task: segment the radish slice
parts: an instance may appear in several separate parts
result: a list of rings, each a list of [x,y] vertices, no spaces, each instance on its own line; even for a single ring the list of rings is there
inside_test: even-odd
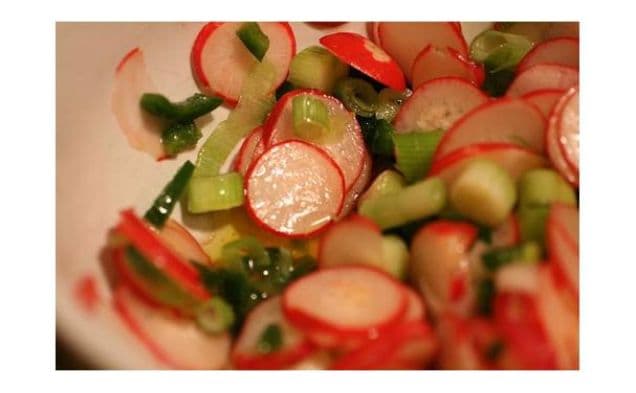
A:
[[[496,272],[495,279],[495,286],[497,291],[525,293],[535,295],[538,290],[538,266],[535,264],[513,263],[502,267]]]
[[[301,141],[289,141],[272,146],[252,164],[246,176],[247,211],[255,221],[269,231],[288,237],[309,237],[325,227],[338,215],[341,209],[345,192],[342,173],[334,161],[320,149]]]
[[[466,41],[461,33],[453,22],[380,22],[378,28],[378,34],[380,41],[380,46],[390,55],[396,60],[404,72],[407,73],[413,68],[413,64],[416,57],[423,49],[430,45],[443,48],[447,47],[452,48],[459,52],[464,57],[468,57],[468,49]],[[407,77],[410,81],[412,76],[407,74]]]
[[[347,192],[343,205],[342,210],[338,218],[339,219],[347,215],[355,205],[358,199],[368,186],[372,173],[372,165],[373,165],[370,154],[365,151],[365,158],[362,170],[358,178]]]
[[[517,216],[513,214],[511,214],[506,221],[493,231],[491,235],[491,245],[496,248],[503,247],[507,247],[512,246],[517,244],[521,241],[519,224]]]
[[[323,334],[345,340],[352,339],[369,339],[390,329],[402,320],[407,308],[407,300],[406,293],[400,283],[381,271],[367,267],[348,265],[319,270],[300,279],[288,286],[283,294],[283,309],[286,317],[292,324],[306,332]]]
[[[286,321],[282,313],[280,297],[277,296],[262,302],[251,311],[247,317],[233,348],[231,357],[234,365],[239,369],[282,369],[302,360],[312,354],[314,347],[303,335]],[[281,328],[282,344],[281,348],[273,352],[266,354],[261,353],[258,348],[260,337],[268,326],[273,324]]]
[[[522,96],[525,101],[533,105],[538,109],[539,109],[546,119],[548,118],[550,113],[558,101],[564,93],[564,90],[556,89],[545,89],[543,90],[537,90],[526,94]]]
[[[483,68],[476,64],[467,60],[460,53],[453,49],[449,48],[439,48],[435,46],[429,45],[420,52],[415,59],[410,73],[412,80],[412,84],[414,89],[418,87],[423,83],[429,80],[441,77],[452,76],[459,77],[465,79],[480,88],[485,78]]]
[[[360,175],[364,165],[366,149],[359,125],[353,115],[345,109],[341,102],[332,97],[315,90],[294,90],[281,98],[268,118],[264,126],[264,135],[266,147],[288,140],[301,140],[294,132],[292,114],[292,102],[294,98],[303,95],[309,95],[322,101],[327,107],[331,124],[337,136],[319,144],[312,143],[326,152],[338,165],[344,176],[345,188],[348,192]]]
[[[578,85],[579,81],[579,72],[575,68],[551,64],[539,64],[528,68],[522,72],[518,74],[509,87],[505,95],[516,97],[522,96],[532,91],[547,89],[566,89]]]
[[[407,310],[405,316],[405,321],[420,321],[426,319],[426,308],[423,300],[419,294],[409,287],[405,287],[405,291],[407,292],[407,302],[408,300]]]
[[[421,228],[414,237],[411,244],[411,277],[433,312],[438,315],[444,310],[450,309],[462,315],[468,313],[470,306],[470,294],[466,293],[461,299],[453,295],[453,287],[458,276],[467,280],[469,266],[466,262],[468,251],[476,239],[477,233],[477,228],[467,223],[442,220],[438,220]],[[466,289],[470,285],[466,283]]]
[[[251,163],[263,153],[264,149],[264,145],[261,141],[263,132],[262,127],[257,127],[244,140],[238,153],[234,166],[235,170],[245,176]]]
[[[367,36],[376,44],[379,45],[380,43],[378,33],[379,22],[367,22],[366,27],[367,32]]]
[[[579,217],[577,207],[560,204],[554,204],[551,207],[546,226],[546,232],[548,255],[550,259],[556,266],[562,274],[569,287],[576,296],[578,296],[579,286]]]
[[[228,356],[231,342],[228,334],[210,335],[203,332],[191,321],[172,317],[155,308],[148,306],[134,295],[130,289],[125,286],[119,286],[115,291],[113,297],[115,310],[129,329],[157,359],[168,367],[179,369],[221,369],[228,366]]]
[[[556,64],[579,69],[579,42],[578,38],[561,37],[545,41],[537,45],[525,55],[517,67],[517,72],[521,72],[537,64]]]
[[[562,100],[560,99],[552,110],[548,118],[548,125],[546,133],[546,144],[548,155],[553,165],[560,174],[569,182],[578,188],[579,176],[578,171],[575,171],[568,163],[563,155],[563,151],[560,146],[559,135],[560,119],[567,99]]]
[[[137,150],[145,152],[158,160],[166,156],[161,141],[161,123],[155,118],[145,113],[141,108],[139,102],[141,97],[144,93],[157,91],[147,72],[143,53],[139,48],[135,48],[126,55],[117,66],[111,102],[112,109],[120,128],[124,133],[130,146]]]
[[[547,334],[556,352],[557,365],[559,369],[579,369],[579,319],[577,305],[570,303],[564,293],[560,290],[552,275],[548,266],[543,266],[539,273],[539,286],[537,298],[537,307],[545,328]]]
[[[184,260],[191,261],[196,261],[205,264],[211,264],[212,262],[199,243],[187,229],[174,220],[168,219],[163,227],[158,233],[159,237],[164,241],[166,245],[176,253]]]
[[[519,145],[542,155],[545,150],[544,132],[546,123],[541,113],[533,106],[520,99],[508,99],[504,98],[486,103],[475,109],[456,122],[443,136],[439,143],[434,156],[435,160],[461,148],[475,144],[488,143],[511,143]]]
[[[201,89],[205,92],[221,96],[228,104],[235,105],[238,100],[243,83],[251,69],[258,61],[250,52],[236,35],[236,31],[241,27],[242,22],[209,22],[201,29],[196,38],[191,51],[191,62],[194,75]],[[290,63],[296,49],[295,37],[289,24],[285,22],[258,22],[259,27],[269,39],[269,47],[263,59],[272,63],[277,73],[276,83],[273,90],[283,83],[287,75]]]
[[[444,313],[439,317],[436,327],[440,341],[441,347],[439,362],[443,369],[452,370],[481,370],[494,368],[485,358],[486,348],[496,342],[497,338],[494,327],[490,321],[478,318],[466,318],[460,317],[451,313]]]
[[[515,181],[524,173],[528,170],[547,166],[547,162],[542,156],[531,151],[516,145],[498,143],[500,144],[477,144],[464,147],[436,160],[429,171],[428,176],[438,176],[448,184],[452,183],[467,164],[475,158],[482,158],[492,160],[505,169]]]
[[[322,237],[319,245],[318,260],[322,267],[327,267],[348,264],[357,264],[377,266],[382,265],[382,236],[380,228],[371,220],[362,216],[354,215],[345,220],[341,221],[329,228]]]
[[[499,292],[495,298],[493,308],[495,324],[504,341],[509,360],[513,362],[507,368],[538,369],[553,369],[557,366],[556,361],[555,350],[546,332],[537,304],[535,296],[527,293],[507,292]]]
[[[431,80],[419,86],[403,105],[396,116],[395,123],[395,132],[400,133],[409,133],[417,130],[428,131],[436,129],[448,129],[452,124],[466,113],[488,101],[488,97],[475,86],[463,79],[455,77],[445,77]]]
[[[572,89],[562,97],[563,102],[557,127],[557,135],[560,147],[564,158],[572,170],[578,173],[579,169],[579,96],[578,89]]]
[[[341,60],[365,74],[385,85],[399,91],[405,90],[406,86],[404,74],[397,63],[382,49],[368,39],[358,34],[347,32],[338,32],[320,38],[320,43]]]
[[[399,325],[387,333],[374,340],[370,340],[359,348],[342,356],[330,368],[337,370],[363,370],[386,369],[421,369],[431,360],[437,349],[437,341],[431,327],[422,321],[411,321]]]

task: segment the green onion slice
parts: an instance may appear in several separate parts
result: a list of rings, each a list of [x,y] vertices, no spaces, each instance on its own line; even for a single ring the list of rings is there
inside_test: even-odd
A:
[[[443,130],[436,130],[424,132],[413,132],[405,134],[394,134],[393,141],[395,148],[396,161],[397,167],[409,183],[422,179],[428,171],[436,148],[443,134]]]
[[[183,101],[174,103],[170,101],[163,95],[154,93],[144,93],[140,100],[140,106],[147,112],[153,115],[170,121],[181,122],[190,122],[212,111],[222,104],[223,100],[217,97],[207,96],[203,94],[196,93]]]
[[[192,213],[199,213],[229,209],[234,207],[241,206],[244,201],[244,196],[243,179],[241,174],[237,172],[230,172],[230,173],[214,176],[204,176],[194,177],[190,180],[188,204],[188,210]]]
[[[366,117],[373,117],[378,107],[378,94],[370,83],[361,79],[348,77],[339,80],[334,89],[334,95],[344,103],[345,107],[359,116]]]
[[[488,72],[493,73],[509,69],[514,69],[519,62],[533,46],[533,43],[525,37],[519,35],[501,32],[493,30],[487,30],[478,35],[471,44],[470,51],[470,55],[473,60],[486,65]]]
[[[188,122],[186,123],[175,123],[169,126],[163,131],[162,130],[161,140],[164,150],[168,156],[174,157],[181,152],[195,148],[198,141],[202,136],[201,132],[194,122]]]
[[[262,31],[257,22],[244,22],[236,32],[236,34],[248,50],[261,62],[269,47],[269,38]]]
[[[257,346],[258,351],[263,354],[268,354],[274,352],[278,350],[282,347],[283,343],[283,339],[282,330],[278,324],[272,324],[267,325],[267,326],[262,333],[259,339]]]
[[[186,161],[177,172],[173,178],[164,188],[154,201],[152,205],[144,215],[144,219],[156,228],[161,229],[171,214],[177,201],[181,198],[191,178],[194,169],[194,165],[190,161]]]
[[[300,95],[293,98],[292,103],[292,113],[294,133],[301,138],[314,141],[322,139],[330,132],[330,121],[327,107],[320,99],[307,95]]]
[[[394,118],[402,104],[408,97],[408,91],[401,92],[388,88],[383,88],[378,95],[378,106],[375,115],[377,119],[382,119],[391,122]]]
[[[211,334],[218,334],[227,331],[234,323],[236,319],[232,307],[220,297],[215,297],[199,305],[199,306],[196,310],[195,318],[198,326],[205,332]]]

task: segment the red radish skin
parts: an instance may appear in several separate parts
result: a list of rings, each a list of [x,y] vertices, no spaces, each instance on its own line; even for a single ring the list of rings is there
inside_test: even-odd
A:
[[[525,55],[517,67],[517,72],[521,72],[537,64],[554,64],[571,67],[577,69],[579,68],[579,42],[578,38],[564,37],[560,37],[545,41],[537,45]]]
[[[161,142],[161,134],[162,124],[156,119],[144,112],[139,105],[139,101],[143,93],[157,91],[147,71],[143,53],[141,49],[135,48],[124,56],[116,68],[113,91],[111,98],[111,107],[120,128],[124,134],[130,146],[134,149],[148,153],[158,161],[166,155]]]
[[[510,85],[506,94],[507,96],[518,97],[537,90],[550,89],[566,89],[577,86],[579,82],[579,73],[577,69],[565,66],[553,64],[537,64],[526,69],[518,74]]]
[[[367,370],[390,369],[417,369],[422,368],[431,360],[437,349],[437,341],[431,328],[422,321],[413,321],[403,323],[378,338],[367,341],[359,348],[343,355],[332,365],[331,370]]]
[[[290,238],[306,238],[317,234],[326,228],[341,211],[345,193],[344,180],[343,175],[336,163],[323,150],[301,141],[287,141],[272,146],[253,163],[246,176],[246,202],[247,212],[255,222],[265,229],[278,235]]]
[[[462,315],[469,312],[471,294],[466,291],[458,298],[453,298],[452,287],[457,285],[456,280],[459,276],[465,280],[469,279],[468,273],[467,254],[477,235],[477,228],[470,224],[456,221],[439,220],[425,226],[416,233],[411,244],[411,278],[428,303],[432,312],[438,315],[445,310],[452,310]],[[466,281],[464,288],[468,289],[471,285]]]
[[[426,320],[427,317],[426,312],[426,308],[423,300],[419,293],[409,287],[404,287],[407,294],[408,303],[407,310],[405,316],[405,321],[417,321]]]
[[[358,34],[347,32],[338,32],[323,37],[319,40],[321,44],[342,61],[381,83],[400,92],[406,88],[406,84],[404,74],[395,60],[389,56],[386,52],[371,41],[363,36]]]
[[[378,28],[378,34],[380,42],[380,46],[397,61],[401,68],[406,73],[412,69],[415,58],[419,52],[429,45],[440,47],[449,47],[455,49],[464,57],[468,57],[468,46],[461,32],[456,28],[456,24],[452,22],[380,22]],[[411,75],[406,74],[407,79],[411,80]]]
[[[264,146],[261,142],[263,134],[262,127],[257,127],[244,140],[238,153],[234,166],[234,170],[245,176],[250,165],[254,160],[256,158],[260,156],[264,150]]]
[[[548,120],[548,124],[546,132],[546,144],[548,156],[552,164],[561,175],[571,184],[576,187],[578,187],[579,179],[578,171],[573,170],[566,160],[561,149],[559,139],[559,131],[560,121],[564,106],[567,100],[563,100],[559,99],[559,100],[550,113]]]
[[[490,320],[475,317],[467,318],[447,312],[439,316],[436,328],[440,342],[440,346],[439,363],[443,369],[458,370],[486,370],[496,368],[494,364],[486,359],[485,354],[489,346],[496,342],[498,337],[494,327]]]
[[[165,366],[174,369],[219,369],[227,367],[230,344],[230,338],[228,334],[224,334],[212,336],[204,333],[193,322],[189,320],[172,317],[155,308],[149,307],[138,299],[126,286],[119,286],[115,291],[113,297],[114,307],[124,324],[155,358]]]
[[[397,325],[403,318],[407,309],[407,296],[400,282],[380,270],[366,266],[343,265],[335,267],[321,269],[298,280],[288,286],[284,291],[282,301],[285,317],[295,326],[308,334],[322,335],[329,338],[332,343],[339,346],[356,341],[362,342],[366,339],[373,338]]]
[[[165,244],[181,257],[183,260],[190,261],[196,261],[203,264],[212,264],[212,262],[199,243],[186,228],[173,219],[168,219],[165,223],[163,228],[158,233],[159,237],[163,240]]]
[[[562,154],[570,168],[577,173],[579,172],[579,96],[578,89],[571,89],[562,97],[563,105],[557,125],[557,136]]]
[[[492,160],[504,168],[515,181],[527,170],[546,167],[547,163],[543,156],[517,145],[501,143],[494,144],[477,144],[464,147],[434,161],[429,171],[428,176],[438,176],[448,184],[452,183],[467,164],[475,158],[482,158]]]
[[[506,221],[493,231],[491,235],[491,245],[494,247],[507,247],[512,246],[518,244],[521,240],[519,224],[518,218],[515,214],[511,214]]]
[[[564,94],[565,90],[555,89],[545,89],[531,92],[526,94],[521,97],[523,99],[527,102],[539,109],[546,119],[548,118],[550,113],[560,98]]]
[[[366,189],[371,179],[373,163],[370,154],[365,151],[365,159],[362,170],[356,180],[346,194],[342,210],[338,218],[339,219],[349,214],[356,204],[359,198]]]
[[[577,207],[561,204],[554,204],[551,207],[546,226],[547,250],[550,259],[560,271],[573,294],[578,297],[579,287],[579,217]]]
[[[467,113],[488,101],[488,97],[476,87],[462,78],[452,77],[444,77],[428,81],[419,86],[401,107],[395,119],[395,133],[410,133],[417,129],[427,131],[438,129],[448,129],[460,118]]]
[[[185,261],[174,251],[165,245],[161,237],[154,232],[140,219],[135,214],[130,208],[121,212],[120,217],[120,221],[116,228],[117,232],[126,237],[138,250],[143,255],[158,268],[174,280],[197,299],[206,300],[211,297],[200,281],[197,270],[190,264]]]
[[[415,59],[410,73],[414,90],[423,83],[432,79],[449,76],[459,77],[465,79],[478,87],[482,86],[485,76],[484,71],[482,67],[466,59],[458,52],[451,48],[440,48],[430,45],[421,51]]]
[[[280,298],[277,296],[264,301],[254,308],[247,317],[233,348],[231,358],[234,365],[237,369],[252,370],[272,370],[286,368],[310,356],[316,349],[303,335],[286,321],[282,313]],[[263,331],[271,324],[277,325],[282,331],[283,343],[281,349],[267,354],[260,353],[257,346]]]
[[[101,297],[97,285],[97,281],[93,275],[85,275],[76,282],[73,293],[75,299],[83,310],[88,313],[92,313],[96,311],[97,307],[101,301]]]
[[[319,244],[318,259],[321,267],[328,267],[340,265],[357,264],[377,266],[382,263],[382,247],[381,249],[382,236],[381,229],[371,220],[365,217],[357,215],[351,215],[345,219],[331,226],[324,234],[321,239]]]
[[[305,22],[313,27],[315,27],[321,29],[325,29],[337,27],[347,23],[348,22]]]
[[[367,22],[366,25],[366,30],[368,38],[372,40],[376,45],[380,45],[379,41],[378,32],[379,22]]]
[[[241,22],[208,22],[199,32],[194,42],[191,53],[191,60],[192,70],[200,88],[206,93],[217,95],[223,98],[228,105],[233,106],[237,103],[242,85],[250,70],[257,61],[254,57],[235,34],[242,24]],[[264,57],[264,61],[270,61],[275,67],[277,74],[274,90],[283,83],[287,75],[291,60],[295,53],[296,47],[295,37],[290,25],[286,22],[258,22],[260,28],[269,39],[270,45]]]
[[[346,110],[340,101],[317,90],[295,90],[284,95],[278,102],[264,125],[264,137],[266,146],[290,140],[302,140],[294,134],[292,115],[292,102],[294,98],[303,95],[309,95],[320,100],[327,105],[330,121],[342,129],[338,130],[342,135],[337,138],[330,139],[321,143],[305,142],[310,143],[324,151],[337,163],[344,176],[346,192],[350,191],[363,170],[366,150],[360,127],[354,115]]]
[[[512,355],[513,363],[508,367],[527,369],[555,369],[557,365],[555,350],[545,330],[544,323],[539,312],[536,299],[531,294],[523,293],[501,292],[495,296],[493,308],[495,324],[504,341],[506,350]]]
[[[454,124],[443,136],[439,143],[434,156],[434,161],[461,148],[476,144],[491,143],[508,143],[517,144],[539,154],[543,154],[545,150],[545,141],[544,136],[546,121],[538,109],[520,99],[503,98],[483,104],[465,115]]]

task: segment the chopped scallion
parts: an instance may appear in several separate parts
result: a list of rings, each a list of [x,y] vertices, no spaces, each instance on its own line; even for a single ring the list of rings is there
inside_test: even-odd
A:
[[[269,38],[262,31],[257,22],[244,22],[236,32],[236,34],[248,50],[261,62],[269,47]]]
[[[152,207],[144,214],[144,219],[157,228],[162,228],[177,202],[183,194],[194,170],[194,166],[190,161],[186,161],[177,172],[173,178],[164,188],[154,201]]]

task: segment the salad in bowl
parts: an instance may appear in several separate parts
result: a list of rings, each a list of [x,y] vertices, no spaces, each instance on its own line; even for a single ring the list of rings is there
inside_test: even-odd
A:
[[[108,289],[101,300],[133,342],[155,360],[158,367],[173,369],[322,369],[327,370],[436,369],[579,369],[579,293],[578,198],[579,170],[579,54],[578,23],[566,22],[372,22],[364,23],[206,22],[188,41],[190,71],[181,76],[193,80],[198,88],[185,97],[156,88],[144,46],[132,44],[115,69],[110,103],[118,137],[129,145],[129,153],[154,164],[179,163],[143,211],[123,204],[104,235],[99,264]],[[82,304],[96,302],[93,277],[80,282],[77,293]],[[311,29],[313,39],[296,40],[298,29]]]

